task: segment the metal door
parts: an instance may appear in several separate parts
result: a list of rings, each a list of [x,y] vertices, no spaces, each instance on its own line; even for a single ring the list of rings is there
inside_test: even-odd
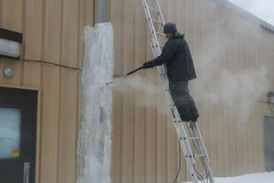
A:
[[[265,135],[265,161],[266,171],[274,171],[274,117],[265,117],[264,133]]]
[[[36,122],[37,100],[37,91],[6,88],[0,87],[0,183],[34,183],[35,177],[35,154],[36,132]]]

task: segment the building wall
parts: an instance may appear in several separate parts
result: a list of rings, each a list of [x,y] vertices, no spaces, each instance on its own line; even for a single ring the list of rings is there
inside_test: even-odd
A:
[[[0,77],[0,85],[19,88],[28,88],[38,90],[39,92],[38,121],[37,135],[36,180],[37,183],[75,183],[76,177],[76,158],[79,118],[79,113],[80,83],[79,78],[83,52],[81,40],[83,25],[93,25],[93,8],[94,4],[93,0],[81,0],[79,1],[69,0],[0,0],[0,27],[24,33],[23,36],[22,58],[18,61],[4,58],[0,58],[0,71],[2,72],[4,68],[9,67],[13,69],[15,75],[11,78],[5,78],[1,72]]]
[[[0,0],[0,27],[24,33],[23,56],[20,62],[4,58],[0,58],[0,70],[10,66],[14,71],[14,76],[9,79],[0,74],[0,85],[5,86],[31,88],[39,90],[40,102],[38,110],[37,153],[37,183],[49,183],[75,182],[76,172],[76,158],[77,136],[79,121],[79,100],[80,96],[79,85],[80,68],[82,64],[83,52],[81,38],[82,26],[94,23],[94,2],[90,0],[75,1],[71,0]],[[129,88],[124,93],[119,90],[114,90],[113,127],[113,143],[112,176],[114,183],[142,182],[167,182],[173,180],[178,166],[179,153],[178,142],[162,92],[151,95],[146,94],[142,91]],[[268,67],[269,79],[273,91],[273,57],[273,34],[262,29],[257,22],[239,10],[221,3],[217,0],[173,0],[172,2],[161,0],[161,4],[166,18],[177,23],[180,30],[184,32],[191,48],[198,75],[203,72],[202,62],[204,58],[212,49],[218,43],[230,40],[240,46],[228,48],[212,59],[220,63],[220,67],[234,72],[239,68],[255,67],[265,63]],[[243,125],[231,110],[221,103],[213,105],[195,93],[195,97],[201,116],[199,122],[211,160],[214,174],[218,176],[227,176],[264,170],[263,115],[271,115],[268,105],[264,103],[264,96],[257,102],[247,123]],[[107,12],[114,27],[115,37],[115,76],[119,76],[139,66],[145,61],[152,58],[148,35],[142,7],[140,0],[117,0],[108,2]],[[158,84],[157,73],[153,70],[148,71],[140,71],[140,76],[149,78]],[[183,158],[179,180],[187,179],[187,174]],[[200,91],[202,93],[215,91]],[[199,82],[200,78],[192,82]],[[146,101],[140,104],[140,100]]]
[[[253,70],[263,65],[267,66],[267,80],[261,81],[270,83],[269,91],[274,89],[273,83],[274,57],[273,46],[274,34],[260,27],[260,22],[255,18],[230,4],[215,0],[176,0],[168,1],[160,0],[164,15],[167,20],[176,22],[180,31],[185,33],[188,42],[193,55],[194,61],[199,77],[190,84],[202,83],[210,78],[213,84],[218,78],[218,70],[226,70],[232,73],[237,73],[242,70]],[[114,183],[145,182],[154,183],[171,182],[176,174],[179,160],[178,143],[177,137],[168,112],[165,108],[165,99],[161,91],[152,95],[137,87],[129,87],[124,90],[116,89],[114,93],[113,124],[113,144],[112,177]],[[236,96],[230,96],[236,107],[240,106],[245,100],[252,101],[254,104],[246,120],[242,119],[240,115],[236,115],[234,111],[224,103],[212,103],[203,97],[207,93],[214,97],[216,91],[212,88],[196,91],[194,86],[192,92],[197,103],[200,113],[199,123],[211,161],[213,172],[215,176],[230,176],[253,172],[264,171],[263,116],[272,115],[269,107],[266,103],[266,93],[261,94],[260,99],[247,98]],[[140,66],[147,60],[152,59],[149,38],[141,2],[137,0],[117,0],[110,3],[110,19],[114,26],[115,40],[115,75],[120,76]],[[150,79],[155,83],[159,83],[155,69],[147,71],[141,71],[135,75]],[[182,164],[179,180],[184,180],[188,178],[184,158]],[[146,101],[140,105],[140,100]],[[254,90],[259,89],[250,87]]]

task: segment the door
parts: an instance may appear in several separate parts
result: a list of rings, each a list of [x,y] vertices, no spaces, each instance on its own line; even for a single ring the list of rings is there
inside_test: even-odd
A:
[[[36,133],[36,122],[37,100],[37,91],[6,88],[0,87],[0,183],[34,183],[35,175],[35,155]]]
[[[274,117],[265,117],[264,133],[265,135],[265,159],[266,171],[274,171]]]

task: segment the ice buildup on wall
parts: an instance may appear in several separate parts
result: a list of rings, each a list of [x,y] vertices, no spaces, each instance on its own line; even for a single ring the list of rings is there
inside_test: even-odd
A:
[[[78,157],[78,174],[77,183],[110,183],[111,181],[110,175],[111,159],[111,133],[112,129],[111,122],[112,100],[112,86],[105,87],[105,83],[106,83],[112,80],[113,70],[113,31],[111,23],[101,23],[93,27],[86,26],[84,30],[85,48],[85,54],[82,75],[82,96],[81,105],[82,109],[81,120],[81,125],[79,134]]]

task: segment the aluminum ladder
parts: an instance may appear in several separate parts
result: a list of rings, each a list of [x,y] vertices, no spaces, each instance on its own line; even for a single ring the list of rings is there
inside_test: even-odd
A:
[[[180,116],[169,91],[169,84],[166,72],[166,69],[164,65],[157,67],[161,79],[164,92],[166,97],[171,111],[174,123],[180,143],[180,145],[186,161],[188,170],[190,174],[193,183],[206,182],[215,183],[210,166],[210,162],[198,125],[196,122],[183,122],[180,117]],[[163,29],[163,25],[165,24],[164,18],[161,10],[160,5],[158,0],[141,0],[144,10],[149,30],[151,35],[152,49],[154,57],[160,56],[163,45],[159,45],[159,39],[166,36],[161,31],[157,31],[157,28]],[[195,166],[197,163],[196,158],[199,159],[202,170],[200,173]],[[194,153],[192,152],[197,151]]]

